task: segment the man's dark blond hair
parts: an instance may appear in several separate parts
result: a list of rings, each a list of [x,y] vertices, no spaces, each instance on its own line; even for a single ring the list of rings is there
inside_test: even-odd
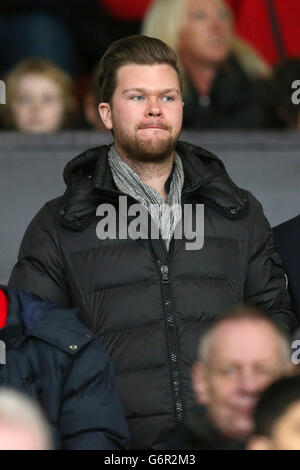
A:
[[[118,40],[111,44],[102,58],[99,65],[99,74],[100,96],[101,102],[112,103],[112,98],[117,85],[117,72],[122,66],[130,64],[143,65],[168,64],[176,71],[181,91],[182,91],[182,76],[178,64],[177,57],[173,49],[162,41],[158,39],[140,35],[134,35]]]

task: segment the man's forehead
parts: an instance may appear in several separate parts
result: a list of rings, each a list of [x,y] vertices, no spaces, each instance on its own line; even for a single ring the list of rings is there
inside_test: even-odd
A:
[[[153,87],[166,88],[173,88],[180,89],[178,77],[174,68],[168,64],[159,64],[147,65],[133,64],[126,64],[120,67],[117,72],[117,86],[134,89],[139,88]]]
[[[267,350],[274,347],[276,348],[280,342],[280,337],[275,328],[272,324],[265,320],[257,319],[242,319],[244,320],[232,321],[226,321],[216,326],[215,330],[211,334],[209,355],[220,355],[224,357],[226,353],[234,355],[256,353],[257,355],[267,353]]]

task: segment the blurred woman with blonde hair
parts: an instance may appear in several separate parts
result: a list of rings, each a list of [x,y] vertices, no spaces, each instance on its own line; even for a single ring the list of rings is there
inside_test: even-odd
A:
[[[233,16],[227,4],[222,0],[155,0],[148,11],[143,24],[142,34],[159,38],[171,46],[177,53],[185,78],[184,89],[185,111],[184,126],[192,128],[248,128],[263,127],[266,123],[266,117],[264,107],[260,101],[262,80],[270,77],[271,71],[269,67],[249,45],[236,35],[234,31]]]

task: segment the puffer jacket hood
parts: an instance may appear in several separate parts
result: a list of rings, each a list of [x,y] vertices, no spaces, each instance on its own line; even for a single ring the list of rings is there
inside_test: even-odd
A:
[[[5,293],[9,301],[9,312],[5,327],[0,330],[0,337],[8,346],[25,336],[29,336],[41,339],[71,355],[80,351],[85,345],[91,341],[92,335],[88,329],[77,320],[78,309],[63,309],[54,304],[43,302],[39,299],[15,289],[8,289],[4,286],[0,285],[0,289]],[[70,344],[76,344],[77,348],[73,352],[70,348]]]
[[[95,209],[100,202],[114,202],[121,194],[115,186],[107,160],[108,151],[110,146],[106,145],[85,151],[70,161],[65,167],[63,176],[67,187],[63,205],[59,211],[62,223],[74,230],[83,230],[87,226],[95,212]],[[185,175],[183,194],[187,194],[191,192],[197,192],[199,201],[208,205],[228,219],[238,219],[243,217],[248,213],[249,207],[248,193],[236,185],[230,178],[221,160],[212,153],[200,147],[184,142],[179,141],[175,149],[181,157]]]

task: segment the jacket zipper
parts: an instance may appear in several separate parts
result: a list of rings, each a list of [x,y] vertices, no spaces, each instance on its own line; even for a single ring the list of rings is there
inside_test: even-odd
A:
[[[162,293],[163,307],[165,318],[167,338],[167,344],[173,395],[175,407],[175,417],[176,421],[181,422],[183,421],[183,403],[179,370],[179,358],[176,334],[177,331],[175,313],[172,306],[170,285],[169,280],[169,267],[171,254],[173,251],[175,240],[174,235],[170,241],[169,249],[165,263],[164,265],[161,260],[156,254],[150,235],[148,239],[151,252],[155,262],[159,269],[162,286]],[[159,248],[160,256],[164,258],[164,251],[161,246]],[[133,198],[129,196],[134,202],[138,202]]]
[[[179,370],[179,356],[176,333],[177,333],[176,321],[174,309],[172,304],[169,271],[170,260],[175,241],[174,236],[170,242],[169,250],[165,264],[157,257],[149,237],[149,241],[152,255],[159,270],[162,286],[162,297],[166,328],[168,353],[171,378],[172,389],[175,411],[175,419],[179,422],[183,421],[183,403]]]

